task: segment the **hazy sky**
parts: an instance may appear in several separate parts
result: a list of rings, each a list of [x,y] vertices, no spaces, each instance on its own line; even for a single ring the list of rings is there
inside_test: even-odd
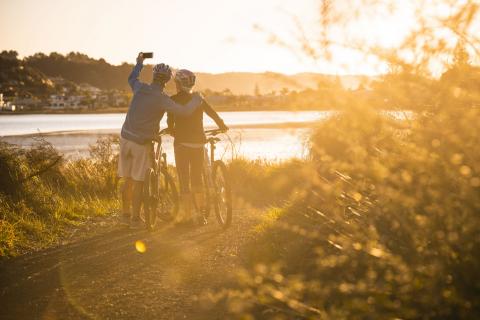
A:
[[[300,18],[304,26],[317,25],[318,0],[243,0],[239,1],[225,0],[89,0],[0,0],[0,50],[17,50],[22,57],[37,52],[61,52],[79,51],[96,58],[102,57],[111,63],[118,64],[125,61],[133,62],[138,51],[153,51],[155,55],[153,62],[167,62],[173,66],[189,68],[195,71],[217,72],[234,71],[272,71],[290,73],[309,71],[333,73],[346,73],[338,65],[321,62],[314,63],[308,59],[303,59],[286,49],[268,42],[268,34],[254,29],[254,25],[271,30],[288,41],[296,39],[296,28],[293,16]],[[366,62],[346,54],[345,58],[349,65],[348,73],[375,73],[374,69]],[[394,21],[390,26],[384,25],[373,33],[371,37],[393,39],[398,26]]]

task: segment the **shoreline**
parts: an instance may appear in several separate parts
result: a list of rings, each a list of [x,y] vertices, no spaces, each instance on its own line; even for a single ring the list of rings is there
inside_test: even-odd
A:
[[[0,115],[34,115],[43,114],[47,115],[64,114],[106,114],[125,113],[128,111],[128,107],[121,108],[109,108],[94,110],[87,110],[89,109],[81,110],[72,109],[60,110],[42,110],[8,111],[0,111]],[[264,112],[268,111],[277,112],[301,112],[308,111],[317,112],[332,111],[332,109],[312,109],[304,108],[270,107],[249,107],[243,106],[239,107],[219,106],[213,106],[214,110],[218,112],[246,112],[244,111],[253,112]]]
[[[6,135],[0,136],[0,139],[7,138],[32,138],[46,136],[44,137],[61,136],[70,136],[75,135],[79,136],[102,135],[120,135],[120,128],[116,129],[106,129],[84,130],[74,130],[58,131],[54,131],[39,133],[30,133],[20,134]],[[246,124],[232,125],[228,127],[231,129],[289,129],[289,128],[293,129],[310,128],[316,123],[321,120],[316,121],[296,122],[273,123],[255,124]],[[214,127],[207,126],[205,129],[209,129]]]

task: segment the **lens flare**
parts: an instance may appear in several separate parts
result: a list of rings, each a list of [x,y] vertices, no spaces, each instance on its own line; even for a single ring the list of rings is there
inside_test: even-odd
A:
[[[138,239],[135,243],[135,247],[137,251],[137,252],[141,253],[145,253],[146,251],[146,246],[144,242],[139,240]]]

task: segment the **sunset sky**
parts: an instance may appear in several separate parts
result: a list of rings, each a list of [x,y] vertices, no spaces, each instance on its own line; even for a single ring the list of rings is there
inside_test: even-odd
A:
[[[0,0],[0,50],[16,50],[22,56],[39,53],[80,51],[96,58],[102,57],[111,63],[133,62],[138,51],[153,51],[155,55],[153,62],[166,62],[176,67],[185,67],[197,71],[211,72],[242,71],[270,71],[293,73],[308,71],[338,74],[375,74],[383,70],[360,56],[344,51],[336,51],[335,61],[329,62],[320,60],[315,62],[269,41],[268,32],[260,31],[253,26],[258,25],[261,29],[271,31],[288,43],[294,44],[298,36],[298,30],[293,17],[298,17],[304,29],[314,33],[318,25],[318,1],[312,0],[293,1],[289,0],[247,0],[237,1],[215,0],[177,0],[173,1],[157,0],[87,0],[77,1],[55,0]],[[397,9],[393,18],[372,20],[357,30],[382,44],[394,45],[405,35],[410,19],[407,2]]]

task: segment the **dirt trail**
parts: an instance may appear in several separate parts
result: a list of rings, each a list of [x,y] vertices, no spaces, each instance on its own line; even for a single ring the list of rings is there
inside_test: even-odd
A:
[[[133,231],[120,227],[113,230],[79,242],[5,261],[0,264],[0,319],[193,319],[212,318],[222,319],[224,315],[217,311],[207,315],[195,298],[207,289],[219,287],[229,282],[242,262],[238,254],[239,250],[251,237],[251,230],[258,220],[258,212],[246,210],[234,212],[235,219],[231,228],[223,232],[213,218],[208,226],[195,228],[165,226],[161,229],[151,233],[144,231]],[[145,253],[137,252],[134,245],[137,240],[143,241],[147,247]]]

